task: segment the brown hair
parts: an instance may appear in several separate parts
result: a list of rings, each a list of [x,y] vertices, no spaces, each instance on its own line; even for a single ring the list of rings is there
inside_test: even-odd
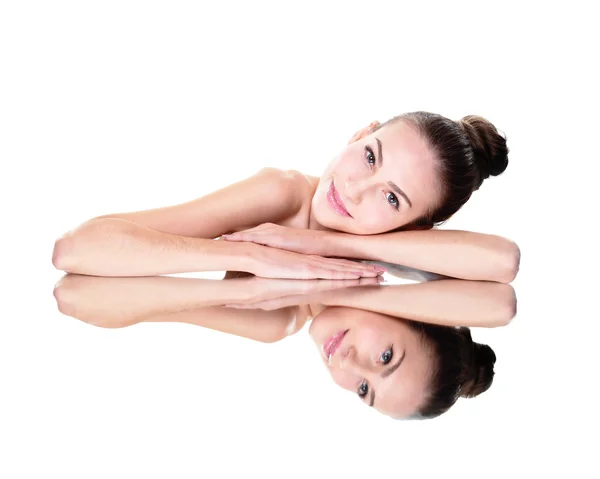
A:
[[[433,418],[444,413],[461,397],[472,398],[486,391],[491,385],[493,381],[496,358],[494,351],[487,345],[476,343],[472,341],[470,330],[465,327],[450,327],[409,321],[408,324],[419,332],[425,345],[431,352],[433,359],[433,365],[429,383],[429,392],[425,401],[413,418]]]
[[[423,226],[431,226],[439,224],[447,220],[461,208],[481,185],[484,180],[490,176],[496,176],[504,172],[508,164],[508,149],[505,136],[500,135],[494,125],[480,116],[468,115],[457,122],[437,114],[420,111],[401,114],[376,127],[373,132],[395,121],[405,121],[416,129],[427,142],[438,158],[438,167],[442,197],[440,204],[414,223]]]

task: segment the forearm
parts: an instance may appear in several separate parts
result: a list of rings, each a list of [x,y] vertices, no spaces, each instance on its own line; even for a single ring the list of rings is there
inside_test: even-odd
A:
[[[92,317],[97,318],[109,317],[115,320],[119,319],[141,321],[153,316],[219,305],[240,300],[245,294],[247,279],[221,281],[217,280],[163,276],[135,277],[106,277],[72,274],[67,274],[55,285],[54,294],[60,305],[71,311],[80,319]]]
[[[367,310],[411,320],[448,326],[487,327],[495,327],[507,325],[516,314],[516,299],[513,287],[502,283],[457,280],[449,279],[417,284],[351,288],[346,291],[342,290],[333,291],[327,296],[323,296],[323,304],[330,306],[341,306]]]
[[[59,269],[72,273],[103,276],[145,276],[191,272],[231,270],[247,271],[248,245],[198,238],[187,237],[156,231],[128,221],[114,218],[90,220],[56,241],[53,254],[53,264]]]
[[[139,278],[100,277],[70,274],[63,277],[56,286],[54,292],[59,310],[67,315],[96,326],[108,328],[120,328],[143,322],[179,322],[192,324],[264,342],[273,342],[287,337],[289,324],[295,317],[295,308],[285,308],[274,311],[249,310],[243,311],[218,306],[224,303],[237,301],[246,295],[247,279],[222,281],[159,276]]]
[[[514,279],[518,271],[520,256],[519,248],[514,242],[498,236],[464,231],[442,230],[398,232],[367,236],[363,236],[341,233],[327,233],[324,243],[327,250],[326,255],[380,261],[398,264],[421,270],[461,279],[492,281],[508,283]]]

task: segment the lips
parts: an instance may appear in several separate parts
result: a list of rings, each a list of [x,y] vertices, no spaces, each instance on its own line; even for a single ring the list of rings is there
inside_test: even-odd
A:
[[[344,204],[335,187],[333,180],[332,181],[329,188],[327,193],[327,197],[330,204],[335,211],[344,216],[352,217],[347,210]]]
[[[329,361],[341,344],[348,330],[344,330],[346,331],[341,331],[337,333],[332,336],[324,343],[323,348],[323,353],[327,361]]]

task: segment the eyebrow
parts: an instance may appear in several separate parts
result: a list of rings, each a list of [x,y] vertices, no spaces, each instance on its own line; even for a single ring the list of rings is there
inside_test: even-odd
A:
[[[403,361],[405,357],[406,353],[406,351],[405,350],[403,354],[400,358],[394,365],[388,368],[382,372],[380,376],[383,378],[385,378],[391,375],[400,365]],[[375,392],[373,388],[371,388],[371,392],[369,406],[373,407],[374,402],[375,398]]]
[[[397,193],[402,196],[412,209],[412,204],[410,200],[407,195],[403,191],[403,190],[392,181],[388,181],[388,185]],[[382,148],[382,144],[379,138],[375,137],[376,142],[378,146],[378,167],[382,167],[381,166],[383,162]]]

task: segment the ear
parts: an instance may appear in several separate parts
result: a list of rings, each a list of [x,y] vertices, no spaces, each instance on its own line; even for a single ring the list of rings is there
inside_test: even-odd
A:
[[[351,144],[367,136],[373,132],[375,128],[376,128],[381,124],[377,121],[373,121],[367,127],[363,128],[355,133],[349,141],[348,144]]]

